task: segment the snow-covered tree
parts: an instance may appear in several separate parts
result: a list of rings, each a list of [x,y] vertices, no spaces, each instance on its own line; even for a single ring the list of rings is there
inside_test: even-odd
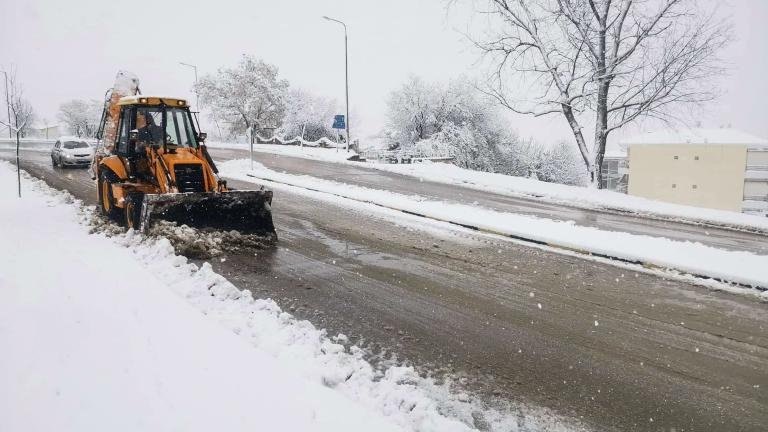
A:
[[[302,89],[292,89],[287,92],[285,115],[282,126],[279,132],[284,138],[289,139],[300,137],[307,141],[315,141],[321,138],[335,139],[335,133],[332,127],[334,116],[338,110],[338,103],[333,99],[314,95]]]
[[[585,185],[586,177],[577,152],[573,147],[565,142],[560,142],[553,146],[547,147],[531,139],[521,140],[510,146],[500,146],[495,168],[495,172],[522,177],[530,178],[548,182],[572,185]]]
[[[388,105],[388,123],[385,136],[390,142],[389,148],[413,149],[432,155],[449,155],[454,157],[454,164],[461,167],[481,171],[493,172],[566,184],[583,184],[583,173],[575,151],[561,143],[548,149],[532,140],[522,141],[508,128],[498,112],[498,105],[475,87],[473,83],[464,78],[455,79],[444,85],[425,82],[412,76],[402,87],[392,93]]]
[[[537,178],[540,180],[555,183],[583,186],[587,181],[587,177],[584,172],[583,165],[579,159],[579,155],[574,147],[565,141],[562,141],[542,152],[541,159],[536,171]]]
[[[700,8],[701,0],[484,0],[483,14],[488,24],[476,43],[492,61],[493,67],[488,90],[503,106],[516,113],[535,116],[562,115],[569,126],[593,187],[601,186],[601,167],[609,134],[638,119],[650,117],[668,121],[681,104],[693,104],[714,98],[713,85],[706,80],[721,71],[716,56],[730,38],[731,31],[727,21],[720,20]],[[592,132],[593,138],[590,146],[586,134]],[[584,130],[589,122],[594,126]]]
[[[230,134],[240,135],[251,129],[259,130],[269,127],[281,127],[284,118],[286,106],[286,93],[289,85],[287,80],[279,79],[277,67],[248,55],[244,55],[237,67],[221,69],[214,75],[208,75],[199,80],[196,89],[204,105],[211,109],[215,120],[223,125],[228,125]]]
[[[66,125],[70,133],[79,137],[94,138],[98,129],[103,107],[102,103],[96,100],[87,100],[74,99],[60,105],[58,117],[60,121]]]
[[[387,119],[388,137],[399,146],[406,147],[415,143],[420,140],[426,139],[436,132],[434,111],[437,104],[438,90],[434,85],[427,84],[419,77],[411,76],[400,88],[392,92],[387,103]]]
[[[456,165],[472,169],[494,172],[499,146],[511,144],[515,138],[503,125],[492,102],[484,95],[476,90],[472,83],[465,78],[454,79],[447,84],[426,83],[418,77],[411,77],[405,84],[391,94],[388,103],[386,136],[390,141],[389,148],[414,148],[435,154],[454,156]]]

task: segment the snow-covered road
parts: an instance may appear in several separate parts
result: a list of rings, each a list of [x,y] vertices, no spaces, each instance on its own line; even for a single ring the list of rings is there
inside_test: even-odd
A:
[[[439,413],[439,404],[418,386],[420,379],[411,368],[394,367],[380,373],[363,360],[359,349],[338,344],[308,323],[296,320],[269,300],[254,300],[248,291],[240,291],[206,265],[199,267],[176,255],[167,240],[124,234],[94,217],[92,209],[24,174],[22,199],[15,197],[15,187],[0,188],[0,243],[0,353],[0,431],[134,431],[138,430],[233,431],[266,430],[309,431],[467,431],[472,429],[460,420]],[[0,184],[8,186],[15,180],[11,165],[0,161]]]
[[[622,430],[658,428],[761,431],[768,418],[761,408],[768,403],[764,390],[768,385],[768,340],[763,329],[768,326],[766,306],[746,297],[720,293],[681,282],[527,246],[462,229],[423,223],[402,213],[388,215],[369,205],[340,205],[289,188],[277,189],[273,208],[280,239],[278,247],[254,255],[230,253],[210,262],[215,271],[258,298],[273,298],[285,310],[335,334],[340,332],[375,355],[367,358],[380,368],[393,365],[392,357],[421,366],[421,372],[457,379],[468,392],[458,400],[523,401],[578,417],[599,430]],[[39,178],[90,203],[95,199],[93,184],[83,170],[52,169],[45,153],[22,154],[23,163]],[[471,412],[450,407],[455,414],[494,431],[504,417],[480,410]],[[531,419],[530,412],[512,408],[515,418]],[[229,184],[242,189],[251,185],[233,180]]]
[[[723,250],[692,242],[675,241],[664,238],[638,235],[579,226],[573,223],[497,211],[481,207],[429,199],[418,195],[408,196],[384,190],[368,188],[306,176],[275,172],[258,163],[252,164],[249,160],[241,159],[220,163],[220,170],[224,176],[244,181],[262,182],[269,181],[270,186],[288,185],[328,194],[329,198],[335,200],[339,198],[378,205],[385,208],[426,217],[430,219],[473,228],[481,231],[533,242],[569,252],[573,251],[641,264],[642,266],[682,272],[697,277],[710,285],[710,279],[756,288],[741,291],[768,298],[768,255],[758,255],[747,252]],[[720,284],[722,289],[732,289],[726,284]]]
[[[0,415],[0,431],[186,430],[244,430],[399,430],[391,422],[292,368],[290,363],[254,347],[189,304],[212,309],[234,306],[218,299],[219,306],[209,304],[206,286],[227,289],[210,269],[198,269],[172,254],[164,242],[137,244],[129,236],[115,239],[88,234],[87,220],[92,218],[67,195],[47,191],[47,186],[25,180],[23,200],[15,198],[12,188],[4,187],[0,192],[2,239],[0,285]],[[255,302],[245,295],[237,303],[264,311],[276,321],[291,322],[273,311],[277,307],[269,302]],[[9,185],[14,181],[9,164],[1,163],[0,184]],[[268,340],[264,327],[248,330]],[[245,321],[249,327],[259,320]]]

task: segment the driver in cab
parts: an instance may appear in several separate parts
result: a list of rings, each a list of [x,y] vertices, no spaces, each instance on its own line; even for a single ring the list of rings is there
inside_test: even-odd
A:
[[[137,116],[137,126],[140,126],[138,129],[138,141],[149,144],[158,144],[162,143],[162,128],[155,123],[154,117],[151,113],[145,112],[139,112]],[[141,123],[145,124],[140,127]]]

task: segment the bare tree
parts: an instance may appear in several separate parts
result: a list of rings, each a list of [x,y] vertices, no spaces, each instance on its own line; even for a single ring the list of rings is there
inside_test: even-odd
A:
[[[15,71],[12,71],[7,74],[8,78],[8,106],[10,117],[10,125],[3,120],[2,124],[11,128],[13,132],[20,136],[21,138],[25,137],[28,131],[32,126],[35,116],[34,111],[30,103],[24,98],[22,86],[17,79]]]
[[[24,136],[34,119],[34,112],[30,104],[23,97],[23,88],[16,78],[16,74],[12,71],[8,76],[8,84],[7,95],[10,113],[10,117],[9,122],[0,120],[0,124],[5,126],[15,133],[16,137],[16,155],[18,196],[21,197],[20,166],[20,158],[19,154],[20,148],[20,138]]]
[[[600,170],[609,134],[642,117],[651,117],[667,121],[674,117],[671,109],[682,104],[706,101],[716,97],[712,87],[705,84],[707,79],[721,71],[716,55],[730,39],[731,29],[729,24],[701,11],[696,0],[483,0],[488,7],[482,12],[494,17],[488,31],[475,42],[492,59],[494,71],[485,90],[512,112],[535,116],[561,114],[567,120],[589,175],[591,186],[600,188]],[[583,123],[594,120],[593,148],[588,148]],[[530,94],[525,97],[514,97],[526,91]]]

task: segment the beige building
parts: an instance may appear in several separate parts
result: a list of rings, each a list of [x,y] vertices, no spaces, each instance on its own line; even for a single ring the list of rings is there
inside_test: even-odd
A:
[[[627,148],[629,172],[627,194],[668,202],[716,209],[763,214],[768,213],[768,141],[731,129],[692,129],[675,132],[654,132],[623,140],[621,145]]]

